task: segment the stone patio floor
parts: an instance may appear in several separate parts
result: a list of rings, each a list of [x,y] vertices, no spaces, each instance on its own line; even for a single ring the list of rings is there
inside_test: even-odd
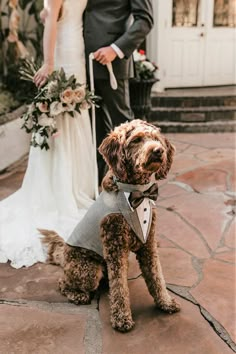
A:
[[[236,304],[235,239],[236,174],[235,135],[231,133],[217,134],[168,134],[169,139],[175,144],[177,150],[172,168],[167,180],[160,182],[160,195],[157,203],[159,215],[157,230],[160,246],[160,254],[164,275],[170,292],[177,298],[181,305],[181,312],[171,315],[165,314],[155,308],[152,299],[147,290],[134,256],[130,256],[129,283],[132,312],[136,324],[134,329],[125,335],[117,332],[110,327],[108,294],[104,292],[98,295],[89,306],[76,306],[67,302],[57,289],[57,280],[61,273],[61,269],[54,265],[37,264],[27,269],[14,269],[8,264],[0,264],[0,353],[5,354],[44,354],[160,354],[226,354],[236,350]],[[24,175],[27,159],[22,159],[15,167],[0,176],[0,199],[4,198],[19,188]]]

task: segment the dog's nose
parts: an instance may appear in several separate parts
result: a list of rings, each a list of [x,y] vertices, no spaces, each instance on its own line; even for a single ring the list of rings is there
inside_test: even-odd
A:
[[[156,147],[155,149],[154,147],[153,154],[158,158],[160,158],[162,155],[164,151],[165,150],[161,147]]]

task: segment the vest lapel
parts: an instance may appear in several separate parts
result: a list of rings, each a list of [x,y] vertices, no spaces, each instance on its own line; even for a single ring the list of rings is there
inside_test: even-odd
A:
[[[119,191],[117,197],[118,206],[120,210],[120,211],[124,217],[135,233],[142,243],[145,243],[145,241],[142,230],[136,210],[132,211],[128,203],[123,191]],[[150,226],[149,224],[149,228],[150,230]]]
[[[148,226],[147,235],[149,235],[150,230],[152,221],[153,211],[153,205],[151,205],[150,210],[149,225]],[[149,203],[151,203],[150,201]]]

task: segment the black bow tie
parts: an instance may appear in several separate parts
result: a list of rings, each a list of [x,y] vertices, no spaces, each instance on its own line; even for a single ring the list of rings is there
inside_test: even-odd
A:
[[[158,196],[158,185],[159,184],[155,183],[150,188],[143,192],[139,191],[137,191],[131,192],[129,198],[128,197],[131,206],[135,209],[143,202],[144,198],[148,198],[153,200],[156,201]]]

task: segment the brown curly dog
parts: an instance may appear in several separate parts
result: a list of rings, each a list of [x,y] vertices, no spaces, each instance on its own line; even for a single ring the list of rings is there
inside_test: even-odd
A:
[[[76,304],[88,304],[94,292],[98,287],[101,279],[108,273],[110,300],[111,321],[112,327],[122,332],[127,332],[134,326],[130,306],[129,292],[127,279],[128,263],[128,258],[130,251],[135,253],[148,289],[157,307],[166,312],[171,313],[179,311],[179,306],[173,298],[168,294],[165,283],[158,254],[157,241],[155,236],[156,210],[153,200],[157,198],[157,180],[165,178],[171,166],[175,149],[166,138],[162,135],[157,127],[140,120],[134,120],[118,127],[106,137],[98,149],[110,168],[102,182],[103,191],[69,238],[66,242],[53,231],[39,230],[44,236],[42,241],[48,245],[48,262],[61,265],[64,270],[64,277],[59,282],[60,290],[68,299]]]

